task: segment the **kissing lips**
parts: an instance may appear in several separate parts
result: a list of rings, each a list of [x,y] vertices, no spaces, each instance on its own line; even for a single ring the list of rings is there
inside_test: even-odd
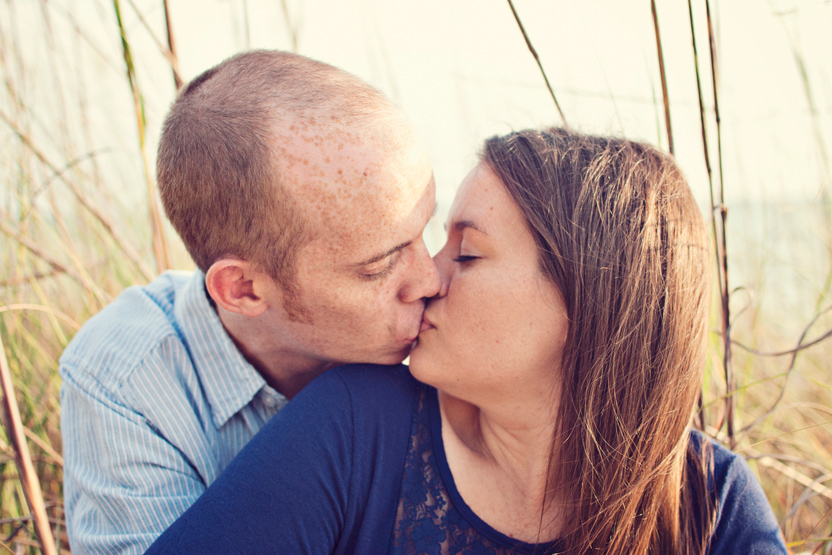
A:
[[[420,334],[426,331],[431,329],[435,329],[435,327],[423,314],[423,317],[420,328]]]

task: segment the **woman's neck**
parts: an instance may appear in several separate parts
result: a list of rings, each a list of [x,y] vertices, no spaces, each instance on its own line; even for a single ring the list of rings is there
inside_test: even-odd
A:
[[[442,437],[449,466],[458,490],[468,506],[483,520],[497,530],[511,537],[531,543],[545,542],[556,538],[562,521],[557,509],[558,503],[546,495],[555,419],[552,398],[542,396],[514,406],[507,402],[493,407],[479,407],[439,391],[439,402],[442,419]]]

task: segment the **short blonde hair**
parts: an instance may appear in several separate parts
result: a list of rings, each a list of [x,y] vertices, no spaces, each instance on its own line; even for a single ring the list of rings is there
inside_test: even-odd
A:
[[[297,253],[314,235],[281,182],[272,142],[282,123],[325,113],[332,125],[367,126],[391,112],[392,106],[382,93],[352,75],[327,64],[287,52],[257,50],[239,54],[204,72],[189,83],[177,97],[164,123],[157,157],[157,176],[161,198],[167,215],[198,267],[204,272],[218,259],[231,256],[252,262],[270,275],[290,294],[294,288],[294,263]]]

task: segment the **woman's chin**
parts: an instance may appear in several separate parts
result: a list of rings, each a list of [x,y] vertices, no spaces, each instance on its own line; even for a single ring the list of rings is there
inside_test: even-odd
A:
[[[410,353],[409,362],[410,371],[414,378],[421,382],[441,389],[441,385],[446,383],[449,377],[455,374],[454,370],[457,366],[458,359],[446,343],[439,336],[435,335],[435,330],[431,329],[419,334]]]
[[[427,383],[423,378],[427,376],[427,371],[430,355],[429,345],[425,343],[421,333],[414,343],[409,356],[409,366],[411,374],[418,380]]]

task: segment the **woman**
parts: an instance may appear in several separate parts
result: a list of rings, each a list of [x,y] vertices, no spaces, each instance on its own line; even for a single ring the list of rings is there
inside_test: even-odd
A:
[[[357,366],[334,369],[311,384],[254,439],[203,497],[157,541],[148,553],[227,552],[264,553],[686,553],[787,553],[776,523],[759,485],[743,460],[689,429],[705,362],[709,294],[707,237],[698,209],[679,169],[670,158],[647,145],[553,129],[515,133],[487,140],[480,163],[461,186],[448,218],[448,242],[435,259],[443,281],[440,294],[428,303],[409,369]]]

